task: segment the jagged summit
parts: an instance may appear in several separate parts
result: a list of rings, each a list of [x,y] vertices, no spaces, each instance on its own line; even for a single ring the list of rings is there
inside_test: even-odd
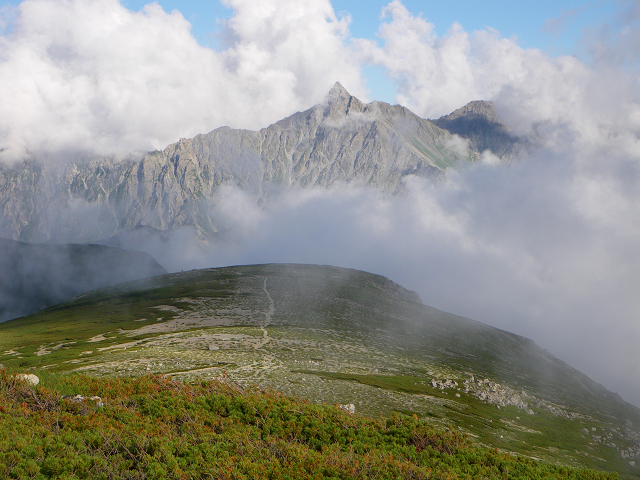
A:
[[[330,90],[325,98],[324,103],[328,104],[343,103],[346,99],[347,103],[351,95],[341,83],[337,81],[334,85]]]
[[[479,153],[488,150],[508,163],[518,156],[522,150],[528,148],[528,142],[512,134],[507,126],[498,115],[493,104],[489,101],[475,100],[449,114],[432,121],[437,126],[452,133],[468,140],[470,148]]]
[[[340,82],[336,82],[325,98],[322,104],[324,108],[324,116],[327,117],[336,118],[341,117],[353,112],[359,113],[365,110],[365,104],[355,97],[350,94]]]

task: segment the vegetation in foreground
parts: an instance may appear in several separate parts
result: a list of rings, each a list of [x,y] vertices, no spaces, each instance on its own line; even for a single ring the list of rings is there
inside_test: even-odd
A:
[[[48,386],[29,387],[1,368],[0,373],[0,478],[182,479],[203,478],[232,479],[381,478],[414,479],[613,479],[617,474],[552,465],[474,445],[460,432],[439,429],[415,417],[402,415],[375,419],[350,414],[334,406],[316,405],[277,393],[246,389],[230,382],[208,381],[195,384],[183,384],[165,376],[108,379],[74,375],[44,379]]]

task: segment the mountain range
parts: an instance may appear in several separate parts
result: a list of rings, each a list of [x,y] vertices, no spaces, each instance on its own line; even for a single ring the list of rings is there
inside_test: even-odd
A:
[[[28,242],[96,242],[144,225],[160,231],[187,226],[195,227],[201,239],[224,229],[211,215],[220,186],[230,183],[244,189],[259,206],[287,188],[328,187],[337,183],[374,186],[392,194],[402,191],[402,179],[411,174],[438,180],[446,169],[460,163],[476,161],[486,149],[508,164],[522,149],[531,148],[526,140],[514,136],[498,117],[492,104],[484,101],[473,102],[447,116],[432,121],[418,117],[405,107],[380,102],[362,103],[337,82],[322,103],[292,115],[258,131],[241,130],[222,127],[190,139],[182,139],[160,151],[131,153],[123,158],[95,157],[73,162],[48,162],[31,159],[12,165],[0,165],[0,236]]]

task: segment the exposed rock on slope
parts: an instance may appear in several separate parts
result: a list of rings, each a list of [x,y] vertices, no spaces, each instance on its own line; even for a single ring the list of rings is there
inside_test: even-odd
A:
[[[15,167],[0,166],[0,235],[27,241],[87,242],[108,237],[143,224],[163,231],[192,224],[204,237],[220,229],[209,214],[219,188],[223,183],[231,183],[249,192],[259,204],[283,189],[292,187],[329,186],[337,182],[374,186],[393,193],[404,176],[412,174],[437,178],[443,170],[459,161],[472,160],[477,155],[448,132],[402,107],[379,102],[364,104],[336,83],[322,103],[258,131],[239,130],[223,127],[191,139],[183,139],[163,150],[121,159],[102,157],[60,166],[43,165],[31,160]]]
[[[0,238],[0,322],[13,318],[33,313],[71,298],[80,293],[122,282],[164,274],[166,271],[150,255],[140,252],[133,252],[100,245],[63,245],[31,244]]]

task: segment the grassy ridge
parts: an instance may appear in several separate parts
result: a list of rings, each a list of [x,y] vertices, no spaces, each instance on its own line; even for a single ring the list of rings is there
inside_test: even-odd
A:
[[[81,376],[55,377],[57,389],[27,387],[1,369],[0,379],[0,478],[189,479],[193,478],[254,479],[358,478],[451,479],[493,478],[500,479],[614,479],[616,474],[551,465],[475,446],[463,434],[436,428],[411,416],[397,415],[387,419],[373,419],[349,414],[333,406],[316,405],[279,394],[245,389],[228,382],[204,382],[192,385],[183,384],[164,376],[110,379]],[[74,402],[60,392],[101,397],[106,406],[100,407],[93,401]]]
[[[394,412],[417,416],[440,426],[465,432],[482,444],[545,461],[618,472],[621,478],[640,479],[635,461],[640,457],[640,412],[534,344],[530,340],[424,306],[411,293],[383,277],[347,269],[306,265],[256,265],[186,272],[147,279],[84,294],[68,302],[27,317],[0,324],[0,361],[10,369],[31,370],[41,376],[51,372],[83,372],[95,376],[137,377],[148,374],[170,374],[186,383],[220,378],[223,373],[235,382],[307,397],[317,403],[355,404],[358,412],[375,417],[390,417]],[[479,399],[479,380],[495,382],[526,400],[529,409]],[[457,380],[458,388],[442,390],[432,387],[431,380]],[[476,391],[462,385],[473,373]]]

